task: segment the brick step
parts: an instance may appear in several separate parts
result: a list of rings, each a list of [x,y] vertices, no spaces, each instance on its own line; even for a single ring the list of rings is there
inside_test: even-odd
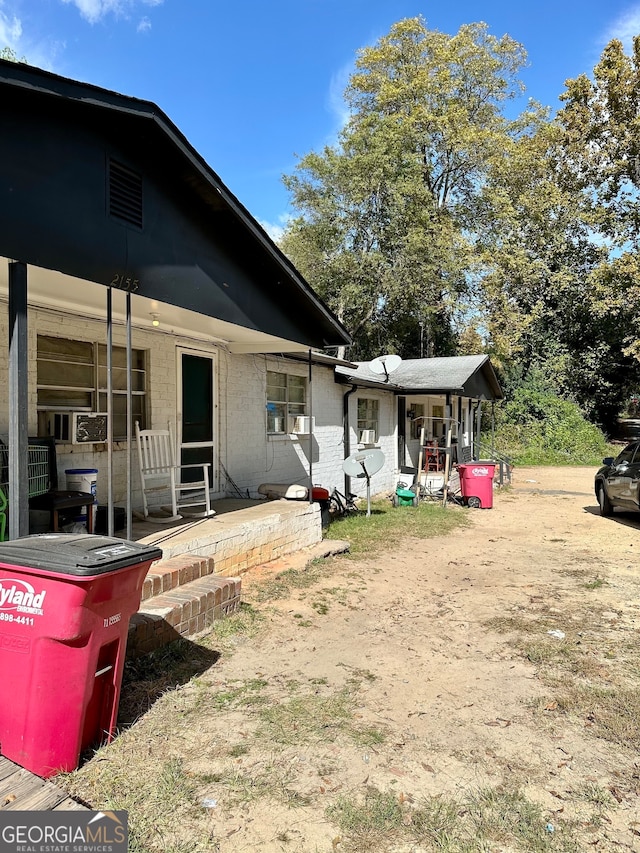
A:
[[[194,579],[173,585],[142,601],[140,610],[130,619],[128,635],[127,657],[132,658],[140,657],[177,639],[192,636],[210,627],[216,621],[233,612],[239,607],[241,592],[241,579],[237,577],[224,577],[208,572]],[[159,576],[167,579],[167,583],[173,583],[175,572],[180,578],[180,569],[175,565],[167,572],[161,572]],[[177,557],[150,567],[155,571],[165,563],[180,561]],[[186,576],[189,572],[187,564],[195,560],[192,555],[184,559]],[[196,561],[195,566],[210,562],[205,559]]]
[[[195,580],[214,574],[214,559],[192,554],[181,554],[161,560],[152,564],[143,583],[142,596],[142,603],[161,594],[178,588]]]

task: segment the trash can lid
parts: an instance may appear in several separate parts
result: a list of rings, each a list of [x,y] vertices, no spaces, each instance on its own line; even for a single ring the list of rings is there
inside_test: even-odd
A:
[[[103,574],[144,562],[162,558],[162,549],[112,537],[87,534],[69,534],[53,533],[28,536],[0,543],[0,563],[13,566],[45,570],[49,572],[85,577]]]

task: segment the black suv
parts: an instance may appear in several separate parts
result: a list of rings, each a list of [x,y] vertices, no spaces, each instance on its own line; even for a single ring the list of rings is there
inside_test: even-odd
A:
[[[615,506],[628,510],[640,511],[640,497],[639,493],[640,479],[640,440],[627,445],[624,449],[616,458],[610,457],[603,458],[603,466],[597,472],[595,476],[595,492],[602,516],[610,516]]]

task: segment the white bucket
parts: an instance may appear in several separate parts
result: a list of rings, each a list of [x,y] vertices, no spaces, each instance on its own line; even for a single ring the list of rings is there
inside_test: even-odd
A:
[[[65,469],[67,490],[93,494],[93,504],[97,507],[97,481],[98,469]],[[87,515],[84,513],[76,516],[75,520],[76,524],[87,527]],[[95,519],[95,510],[93,510],[92,515]]]
[[[76,491],[93,494],[94,499],[94,503],[97,503],[97,481],[98,469],[67,469],[65,472],[66,476],[67,490],[72,491]]]
[[[424,488],[427,494],[432,495],[442,491],[444,486],[444,474],[436,473],[423,473],[421,476],[421,484]]]

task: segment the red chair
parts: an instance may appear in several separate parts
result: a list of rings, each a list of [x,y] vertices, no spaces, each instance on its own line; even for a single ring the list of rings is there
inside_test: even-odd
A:
[[[439,472],[443,467],[443,455],[435,440],[431,440],[426,443],[425,450],[425,462],[424,471],[434,471]]]

